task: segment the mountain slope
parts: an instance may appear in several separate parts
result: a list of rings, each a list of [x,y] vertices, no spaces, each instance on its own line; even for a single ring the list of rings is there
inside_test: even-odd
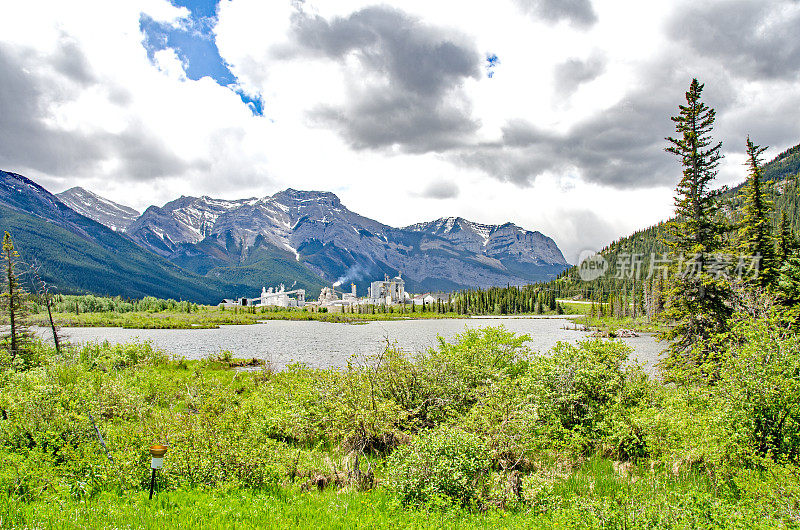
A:
[[[585,282],[580,279],[577,267],[572,267],[563,273],[559,279],[551,283],[551,287],[559,292],[559,296],[577,296],[590,297],[592,293],[629,292],[635,287],[641,289],[641,281],[636,287],[631,279],[618,279],[613,277],[615,271],[621,270],[617,265],[624,261],[627,268],[630,264],[631,256],[640,255],[642,276],[647,276],[650,268],[650,257],[655,254],[657,258],[668,250],[665,243],[668,238],[669,222],[664,221],[613,242],[600,251],[608,263],[610,273],[597,280]],[[785,211],[795,234],[800,234],[800,143],[792,148],[785,151],[763,166],[765,181],[771,183],[765,189],[772,206],[773,233],[777,232],[780,221],[781,213]],[[720,190],[722,209],[730,224],[735,226],[741,219],[744,205],[743,192],[747,181],[732,188]]]
[[[115,231],[123,232],[141,215],[135,209],[113,202],[83,188],[79,187],[74,187],[55,195],[59,200],[78,213],[108,227]]]
[[[537,231],[527,231],[512,223],[500,225],[488,225],[475,223],[459,217],[448,217],[425,223],[418,223],[405,228],[408,230],[425,233],[446,239],[472,252],[501,260],[508,259],[540,265],[568,265],[562,253],[553,240]]]
[[[198,243],[208,235],[220,215],[254,200],[229,201],[213,199],[205,196],[199,198],[183,196],[160,207],[151,206],[129,226],[128,233],[134,241],[160,255],[169,256],[181,243]]]
[[[308,280],[309,272],[327,282],[356,283],[362,292],[370,281],[388,274],[402,272],[410,290],[450,290],[467,287],[526,283],[552,278],[568,265],[553,241],[537,232],[527,232],[511,224],[488,228],[488,241],[474,241],[456,236],[455,232],[439,233],[425,222],[406,229],[393,228],[348,210],[334,193],[287,189],[270,197],[232,201],[186,197],[171,202],[160,208],[151,206],[129,229],[130,236],[140,244],[180,265],[200,274],[207,274],[213,269],[219,278],[231,279],[244,267],[252,266],[254,252],[260,250],[274,256],[282,256],[281,269],[297,276],[299,282]],[[477,230],[481,226],[461,219],[458,225]]]
[[[174,264],[141,248],[125,237],[98,223],[77,213],[43,188],[21,175],[0,171],[0,229],[11,233],[22,260],[39,265],[42,277],[56,289],[63,292],[85,292],[141,298],[148,295],[207,303],[215,303],[233,291],[241,291],[241,287],[217,280],[211,280],[186,272]]]
[[[75,188],[61,195],[112,229],[75,211],[45,189],[22,176],[3,172],[0,176],[0,223],[13,234],[26,260],[41,263],[43,277],[60,290],[140,297],[150,295],[213,303],[224,297],[252,295],[265,286],[281,284],[306,289],[312,299],[325,283],[356,283],[363,294],[369,281],[402,272],[410,291],[453,290],[469,287],[528,283],[552,278],[567,266],[554,241],[537,232],[528,232],[512,224],[489,227],[458,218],[451,223],[422,223],[406,229],[394,228],[352,212],[332,193],[287,189],[272,196],[231,201],[202,197],[182,197],[159,207],[153,206],[128,225],[132,213],[90,192]]]

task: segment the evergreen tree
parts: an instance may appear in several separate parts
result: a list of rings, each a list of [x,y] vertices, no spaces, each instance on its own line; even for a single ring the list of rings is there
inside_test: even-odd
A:
[[[796,327],[800,321],[800,253],[794,251],[788,257],[778,272],[776,285],[777,297],[778,302],[783,308],[783,318]]]
[[[748,136],[746,143],[747,153],[748,180],[745,192],[745,206],[744,217],[740,233],[740,249],[743,253],[759,257],[759,272],[755,281],[756,285],[766,288],[771,287],[775,282],[776,270],[774,257],[774,244],[772,235],[770,214],[771,204],[765,195],[763,188],[764,185],[761,154],[767,149],[753,143]]]
[[[666,151],[677,156],[683,167],[683,175],[676,189],[675,206],[676,219],[672,223],[669,245],[675,264],[673,268],[674,275],[668,293],[665,317],[672,326],[661,337],[671,341],[665,365],[667,372],[689,370],[695,375],[707,376],[717,370],[707,341],[723,330],[730,314],[729,291],[725,282],[712,273],[714,254],[722,248],[723,225],[718,219],[717,196],[711,187],[721,157],[721,142],[714,143],[711,136],[716,112],[700,100],[704,85],[693,79],[685,95],[686,105],[679,105],[679,114],[671,118],[675,125],[677,136],[665,138],[669,143]]]
[[[28,352],[28,343],[30,339],[30,333],[25,323],[27,312],[25,300],[27,294],[20,284],[16,268],[18,263],[19,255],[15,248],[10,234],[6,231],[4,235],[2,246],[2,257],[4,269],[5,290],[0,298],[0,304],[8,316],[10,329],[7,338],[7,348],[13,361],[17,363],[24,362]]]
[[[797,241],[794,235],[785,210],[784,209],[781,213],[780,231],[777,240],[777,249],[776,256],[777,268],[779,268],[786,263],[794,251],[798,249]]]

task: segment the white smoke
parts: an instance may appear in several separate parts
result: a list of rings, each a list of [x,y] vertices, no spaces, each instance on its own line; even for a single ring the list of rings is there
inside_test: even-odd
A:
[[[339,277],[337,281],[333,285],[334,287],[338,287],[345,283],[363,279],[368,273],[368,272],[361,264],[355,263],[347,269],[344,275]]]

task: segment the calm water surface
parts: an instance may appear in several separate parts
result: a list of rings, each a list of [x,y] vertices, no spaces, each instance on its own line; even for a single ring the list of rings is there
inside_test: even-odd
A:
[[[503,326],[510,331],[531,336],[529,345],[534,351],[547,352],[558,340],[571,342],[588,338],[586,332],[564,329],[572,323],[562,318],[474,318],[464,319],[385,321],[354,325],[307,321],[269,321],[253,325],[223,326],[217,329],[169,330],[147,330],[112,328],[61,328],[72,343],[107,340],[112,343],[122,343],[134,341],[151,341],[157,347],[188,359],[198,359],[225,349],[231,351],[235,358],[259,358],[269,360],[277,369],[293,362],[301,362],[313,367],[343,367],[352,355],[363,357],[377,353],[388,340],[406,351],[421,351],[437,344],[437,335],[449,340],[468,329],[495,326]],[[642,364],[650,373],[664,346],[648,334],[621,340],[633,348],[632,359]]]

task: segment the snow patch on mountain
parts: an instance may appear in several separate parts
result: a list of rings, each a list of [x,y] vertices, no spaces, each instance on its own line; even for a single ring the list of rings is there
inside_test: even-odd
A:
[[[230,201],[201,197],[182,197],[160,207],[150,207],[129,229],[130,236],[141,245],[165,256],[178,258],[188,251],[186,245],[196,245],[208,239],[231,256],[232,248],[243,262],[251,249],[264,242],[286,252],[327,281],[335,281],[353,266],[371,276],[387,271],[401,271],[412,281],[440,280],[449,285],[480,286],[518,284],[551,277],[567,264],[553,240],[537,232],[526,231],[510,223],[498,226],[471,222],[459,217],[444,218],[403,228],[393,228],[348,210],[334,193],[290,189],[262,198]]]
[[[123,232],[141,215],[138,211],[130,207],[119,204],[80,187],[74,187],[55,195],[59,200],[80,214],[96,221],[115,231]]]

